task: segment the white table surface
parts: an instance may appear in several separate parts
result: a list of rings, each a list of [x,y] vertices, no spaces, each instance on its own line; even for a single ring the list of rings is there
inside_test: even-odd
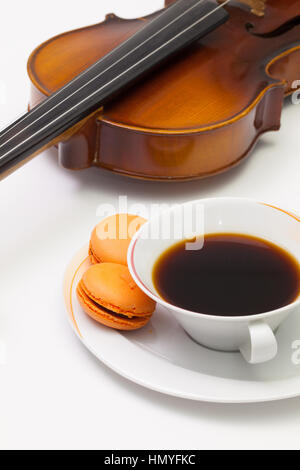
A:
[[[0,448],[44,448],[154,449],[277,448],[299,448],[300,414],[300,398],[276,403],[240,406],[233,405],[225,406],[184,401],[155,393],[128,382],[103,366],[80,344],[67,322],[62,296],[62,280],[65,267],[76,250],[87,242],[91,230],[98,220],[96,213],[98,205],[105,202],[116,203],[119,195],[127,195],[130,202],[174,202],[210,196],[244,196],[272,202],[300,212],[299,106],[288,104],[284,108],[281,132],[268,134],[263,137],[251,158],[229,173],[204,181],[171,185],[133,181],[93,169],[78,173],[69,172],[58,167],[54,152],[44,153],[0,184],[0,223],[1,229],[0,260],[1,264],[0,313],[0,439]],[[125,17],[138,17],[162,6],[161,0],[120,0],[75,2],[54,0],[49,7],[36,0],[11,0],[3,5],[0,20],[1,53],[0,80],[6,88],[6,101],[0,105],[0,125],[7,124],[26,109],[29,85],[26,73],[26,59],[36,45],[60,32],[100,21],[106,12],[114,12]]]

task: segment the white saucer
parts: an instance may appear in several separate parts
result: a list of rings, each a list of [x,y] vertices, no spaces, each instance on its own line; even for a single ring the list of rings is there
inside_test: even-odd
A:
[[[81,308],[77,300],[75,291],[78,281],[89,265],[88,256],[88,246],[78,252],[67,268],[64,284],[65,303],[72,327],[84,345],[100,360],[114,371],[132,381],[150,389],[163,393],[192,400],[223,403],[245,403],[269,401],[290,398],[300,395],[300,366],[292,357],[297,355],[292,347],[296,340],[300,341],[300,311],[290,317],[278,330],[279,354],[272,362],[254,366],[247,364],[239,353],[223,353],[210,350],[200,346],[188,337],[169,312],[159,307],[148,325],[140,331],[121,333],[100,325],[88,317]]]

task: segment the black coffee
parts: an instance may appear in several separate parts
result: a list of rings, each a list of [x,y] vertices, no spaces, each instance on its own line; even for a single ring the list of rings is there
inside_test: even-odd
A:
[[[191,311],[218,316],[240,316],[253,315],[274,310],[289,304],[295,300],[300,293],[300,267],[297,261],[288,253],[281,248],[264,240],[244,235],[228,234],[213,234],[205,236],[204,247],[200,250],[186,251],[186,241],[178,243],[166,251],[158,260],[154,268],[153,275],[154,285],[162,298],[172,304]]]

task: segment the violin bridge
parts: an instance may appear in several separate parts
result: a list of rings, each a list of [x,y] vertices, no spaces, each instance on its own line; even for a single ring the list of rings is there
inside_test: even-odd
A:
[[[239,2],[244,4],[250,7],[253,14],[259,16],[264,16],[267,0],[239,0]],[[219,3],[223,3],[227,1],[225,0],[219,0]]]

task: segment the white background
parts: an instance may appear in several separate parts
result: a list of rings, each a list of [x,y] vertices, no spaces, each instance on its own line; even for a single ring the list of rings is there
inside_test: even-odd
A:
[[[0,448],[105,448],[109,449],[162,448],[229,448],[299,448],[300,414],[300,398],[283,402],[242,406],[226,406],[195,403],[160,395],[128,382],[106,368],[87,352],[72,332],[66,319],[62,297],[62,281],[64,270],[75,251],[87,242],[91,230],[97,222],[96,209],[100,203],[116,202],[119,195],[128,195],[130,202],[173,202],[212,196],[244,196],[275,203],[300,213],[299,106],[285,104],[281,132],[265,135],[251,157],[231,172],[205,181],[170,185],[133,181],[92,169],[78,173],[69,172],[58,167],[54,152],[44,153],[0,184],[0,263],[0,352],[6,349],[6,358],[2,356],[0,368]],[[153,11],[163,5],[161,0],[87,0],[83,3],[58,0],[46,4],[36,0],[11,0],[2,5],[0,20],[0,125],[7,124],[26,109],[29,85],[26,73],[26,59],[34,47],[55,34],[102,20],[105,13],[113,12],[125,17],[137,17]]]

